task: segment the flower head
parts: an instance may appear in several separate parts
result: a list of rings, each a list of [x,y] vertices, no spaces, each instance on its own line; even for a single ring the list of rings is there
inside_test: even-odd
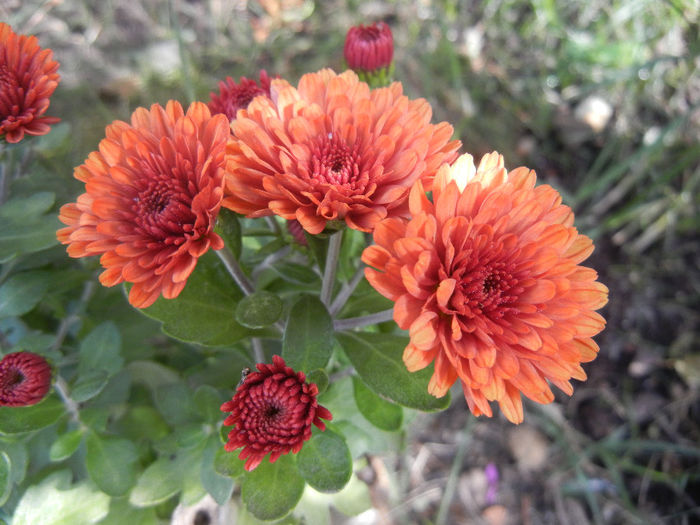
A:
[[[90,154],[85,163],[75,169],[75,177],[86,183],[86,192],[78,197],[77,202],[63,205],[58,218],[68,226],[58,231],[57,238],[68,247],[68,254],[73,258],[101,254],[100,261],[105,270],[99,277],[103,285],[112,286],[125,281],[134,283],[129,294],[129,302],[140,309],[149,306],[162,294],[166,298],[174,298],[181,292],[199,257],[210,248],[221,249],[224,241],[214,232],[214,224],[222,201],[225,146],[230,137],[228,120],[222,115],[212,116],[204,103],[193,103],[185,113],[179,103],[172,101],[164,108],[156,104],[149,109],[139,108],[133,113],[130,124],[118,120],[106,128],[106,138],[99,143],[99,150]]]
[[[440,164],[455,159],[459,141],[450,141],[453,129],[448,123],[430,124],[431,107],[424,99],[412,100],[402,94],[402,85],[397,82],[386,88],[372,90],[351,71],[339,74],[326,69],[302,76],[297,89],[279,78],[272,81],[271,98],[257,97],[231,124],[234,140],[227,150],[226,196],[223,205],[239,213],[254,217],[276,214],[286,219],[297,219],[310,234],[319,234],[329,221],[345,221],[349,227],[363,231],[371,231],[380,219],[408,215],[408,189],[419,179],[429,188]]]
[[[517,423],[524,419],[520,392],[537,402],[548,403],[554,399],[549,383],[569,394],[573,392],[569,379],[583,380],[587,377],[580,364],[595,359],[599,347],[591,338],[603,329],[606,321],[594,311],[606,304],[608,289],[598,281],[596,271],[579,265],[593,250],[592,241],[574,228],[572,209],[561,204],[561,196],[548,185],[535,186],[536,174],[524,167],[506,173],[502,157],[495,153],[484,156],[477,171],[470,156],[463,156],[454,165],[441,168],[434,181],[432,203],[427,197],[419,181],[410,193],[411,220],[385,219],[374,231],[375,244],[364,251],[362,260],[377,269],[366,269],[366,278],[381,294],[395,301],[394,318],[401,329],[409,330],[410,342],[404,352],[404,362],[410,371],[420,370],[435,361],[434,373],[428,387],[431,394],[440,397],[460,378],[467,403],[474,415],[493,415],[488,401],[497,401],[508,420]]]
[[[274,355],[272,364],[256,364],[258,371],[247,374],[231,400],[222,404],[221,411],[232,412],[224,421],[225,426],[236,426],[229,432],[225,450],[230,452],[241,447],[240,459],[247,459],[245,469],[249,471],[255,469],[269,452],[272,464],[282,455],[290,452],[297,453],[301,450],[303,443],[311,437],[312,424],[325,431],[325,424],[321,419],[332,420],[332,415],[325,407],[318,405],[316,398],[318,390],[315,384],[307,384],[304,372],[294,372],[281,357]]]
[[[36,37],[16,34],[8,24],[0,23],[0,137],[11,143],[16,143],[22,140],[25,134],[34,135],[44,135],[50,131],[49,125],[58,122],[59,118],[43,116],[50,104],[50,98],[58,84],[59,76],[57,72],[59,65],[53,58],[52,50],[40,48]]]
[[[16,352],[5,355],[0,362],[0,406],[9,406],[13,407],[33,405],[41,401],[49,391],[51,384],[52,373],[50,365],[42,356],[29,352]]]
[[[354,70],[371,71],[387,68],[391,65],[393,57],[393,37],[390,27],[381,21],[367,26],[361,24],[350,28],[346,36],[344,48],[344,56],[349,68]]]
[[[265,70],[261,70],[259,82],[242,76],[237,84],[233,78],[228,77],[223,81],[219,82],[219,93],[210,92],[210,101],[208,106],[212,114],[222,113],[226,115],[230,121],[235,120],[238,109],[245,109],[248,105],[256,96],[263,95],[269,97],[270,93],[270,79]]]

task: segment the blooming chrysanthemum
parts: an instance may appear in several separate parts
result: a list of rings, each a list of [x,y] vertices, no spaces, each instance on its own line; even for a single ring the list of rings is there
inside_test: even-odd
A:
[[[228,77],[223,81],[219,82],[219,94],[211,92],[208,106],[212,114],[223,113],[231,120],[235,120],[238,109],[245,109],[256,96],[262,95],[270,97],[270,78],[265,70],[261,70],[259,82],[245,77],[241,77],[237,84],[233,78]]]
[[[49,391],[51,384],[52,373],[50,365],[42,356],[29,352],[16,352],[5,355],[0,362],[0,406],[9,406],[13,407],[33,405],[41,401]]]
[[[50,104],[50,98],[59,82],[59,76],[57,72],[59,65],[53,58],[52,49],[41,49],[35,36],[17,35],[8,24],[0,23],[0,137],[11,143],[16,143],[23,139],[25,133],[31,135],[44,135],[50,131],[50,124],[58,122],[59,118],[43,116]]]
[[[402,94],[402,85],[396,82],[386,88],[372,90],[351,71],[339,74],[327,69],[302,76],[297,89],[282,79],[272,80],[271,98],[256,97],[231,125],[235,139],[227,149],[226,197],[223,204],[234,211],[254,217],[276,214],[286,219],[297,219],[306,231],[313,234],[321,233],[328,221],[344,221],[352,228],[370,232],[382,218],[408,215],[407,194],[414,181],[421,180],[428,189],[439,166],[454,159],[460,142],[450,140],[453,128],[445,122],[432,126],[430,105],[424,99],[412,100]]]
[[[378,69],[387,68],[391,65],[393,57],[393,37],[390,27],[382,21],[365,26],[361,24],[350,28],[346,36],[344,47],[344,56],[349,68],[354,70],[373,71]]]
[[[304,372],[294,372],[280,356],[274,355],[272,364],[257,363],[257,372],[248,373],[238,387],[232,399],[220,405],[222,411],[232,413],[224,420],[224,425],[235,427],[228,433],[228,441],[225,445],[225,450],[231,452],[243,446],[238,458],[246,460],[245,469],[250,471],[256,468],[267,454],[271,454],[269,460],[272,464],[283,454],[299,452],[305,442],[311,437],[312,424],[325,431],[325,424],[321,419],[332,420],[332,415],[325,407],[318,405],[317,399],[318,389],[316,385],[307,383]]]
[[[442,397],[459,377],[470,409],[476,415],[493,415],[488,401],[497,401],[508,420],[517,423],[524,419],[520,393],[542,404],[553,401],[550,383],[570,395],[573,391],[569,379],[585,380],[586,375],[580,364],[595,359],[599,347],[591,338],[603,329],[606,321],[594,311],[607,303],[608,288],[598,282],[595,270],[578,265],[594,251],[592,241],[573,227],[574,217],[570,208],[561,204],[560,194],[548,185],[535,186],[536,174],[525,167],[506,172],[502,157],[495,153],[485,156],[476,171],[470,155],[461,156],[454,165],[441,168],[434,181],[432,202],[428,199],[419,181],[410,193],[411,220],[389,219],[378,224],[374,232],[375,244],[364,251],[362,260],[376,269],[366,269],[366,278],[381,294],[395,301],[394,318],[401,329],[409,330],[410,342],[404,352],[404,362],[410,371],[420,370],[434,361],[434,373],[428,387],[431,394]]]
[[[170,101],[165,108],[156,104],[149,109],[139,108],[131,116],[131,124],[117,120],[106,128],[106,138],[99,143],[99,150],[90,154],[84,164],[75,169],[74,176],[86,184],[86,192],[78,197],[77,202],[63,205],[59,218],[67,227],[58,231],[58,239],[66,245],[71,258],[101,254],[100,261],[105,270],[99,277],[103,285],[112,286],[125,281],[133,284],[129,294],[129,302],[140,309],[149,306],[162,294],[166,298],[174,298],[181,292],[199,257],[210,248],[217,250],[223,247],[223,241],[213,230],[223,195],[225,147],[230,137],[229,123],[224,115],[211,115],[205,103],[193,103],[185,113],[178,102]]]

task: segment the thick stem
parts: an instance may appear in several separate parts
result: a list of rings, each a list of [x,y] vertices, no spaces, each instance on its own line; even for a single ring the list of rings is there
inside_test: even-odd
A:
[[[357,286],[364,276],[364,266],[361,266],[346,285],[341,290],[331,304],[330,311],[331,315],[334,316],[341,310]]]
[[[328,306],[330,302],[334,283],[339,255],[342,242],[343,231],[341,230],[331,235],[329,242],[328,251],[326,257],[326,262],[323,275],[322,286],[320,298],[321,302],[325,305]]]
[[[393,320],[393,308],[379,312],[359,317],[335,320],[333,324],[335,331],[351,330],[356,328],[388,321]]]
[[[253,293],[255,289],[252,283],[244,273],[238,262],[231,252],[226,246],[220,250],[216,251],[216,253],[225,265],[226,269],[243,292],[247,295],[249,295]]]

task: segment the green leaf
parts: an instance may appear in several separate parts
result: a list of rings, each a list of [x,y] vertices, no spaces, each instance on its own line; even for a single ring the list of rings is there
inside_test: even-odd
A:
[[[260,520],[275,520],[284,517],[293,509],[300,499],[304,489],[304,481],[298,471],[293,458],[289,455],[284,455],[279,457],[275,463],[271,463],[266,459],[255,469],[244,476],[241,485],[241,497],[248,511]]]
[[[219,448],[216,452],[214,459],[214,468],[216,472],[224,476],[235,478],[240,476],[245,472],[244,467],[245,461],[238,458],[240,450],[236,450],[232,452],[228,452],[219,444]]]
[[[145,469],[138,479],[130,494],[129,500],[131,504],[137,507],[145,507],[152,506],[165,501],[179,492],[182,488],[182,477],[188,473],[191,475],[191,471],[182,471],[183,462],[181,457],[177,456],[172,458],[164,456],[159,458]]]
[[[92,370],[84,373],[80,375],[71,390],[71,396],[73,400],[79,403],[86,401],[98,395],[103,390],[107,383],[109,378],[107,372],[103,370]]]
[[[99,325],[88,334],[82,341],[80,347],[80,351],[79,374],[99,370],[106,371],[109,377],[121,369],[123,362],[121,355],[121,337],[118,329],[114,323],[108,321]]]
[[[440,399],[428,394],[427,388],[432,372],[432,366],[414,373],[408,371],[403,362],[403,351],[408,342],[408,337],[390,334],[357,332],[336,333],[336,338],[343,348],[348,358],[366,385],[379,395],[403,406],[424,411],[436,411],[446,409],[450,403],[449,393]]]
[[[28,197],[16,197],[0,206],[0,222],[2,226],[0,230],[0,263],[6,262],[21,254],[27,254],[43,250],[57,244],[56,232],[62,225],[54,215],[47,216],[43,214],[54,204],[54,193],[40,192]]]
[[[126,368],[131,376],[133,382],[143,384],[154,390],[163,385],[175,383],[180,380],[179,375],[173,370],[159,363],[151,361],[133,361],[128,364]]]
[[[236,214],[230,210],[222,207],[219,212],[216,223],[215,232],[221,236],[227,247],[237,259],[240,257],[242,246],[240,223]]]
[[[35,405],[26,407],[0,407],[0,434],[13,434],[34,431],[49,426],[58,420],[64,413],[64,407],[61,401],[55,396],[49,396],[41,402]]]
[[[0,507],[2,507],[10,496],[12,488],[11,469],[11,462],[10,458],[6,452],[0,450]]]
[[[376,394],[365,385],[362,380],[356,377],[352,377],[355,401],[361,413],[367,420],[378,428],[387,431],[398,431],[401,427],[403,416],[403,411],[401,406],[389,402],[383,399]]]
[[[329,378],[325,371],[321,369],[318,369],[313,371],[306,375],[306,379],[307,383],[314,384],[317,386],[319,395],[323,393],[327,389],[329,382]]]
[[[136,477],[135,464],[138,458],[137,450],[133,443],[126,439],[114,437],[101,437],[91,431],[87,437],[87,447],[86,464],[89,476],[98,487],[108,495],[116,497],[124,495],[134,484]]]
[[[143,440],[156,441],[164,437],[170,433],[170,428],[162,417],[159,412],[149,405],[131,405],[124,416],[117,423],[120,435],[135,441]]]
[[[235,313],[236,320],[242,325],[248,328],[260,328],[274,324],[281,317],[283,310],[283,301],[276,295],[266,291],[260,291],[252,294],[242,299],[237,306]]]
[[[237,304],[243,295],[219,262],[215,254],[211,250],[200,258],[184,289],[177,298],[168,300],[161,297],[151,306],[138,311],[163,323],[162,328],[165,333],[177,339],[209,346],[228,346],[246,336],[264,335],[266,332],[251,331],[234,320],[234,313]]]
[[[200,480],[203,486],[206,490],[219,505],[223,505],[230,499],[234,486],[234,482],[232,478],[218,473],[215,468],[215,458],[217,451],[222,449],[217,436],[212,436],[202,456],[202,463],[200,473]]]
[[[302,449],[297,455],[297,464],[300,474],[309,485],[320,492],[332,493],[340,491],[349,480],[352,474],[352,458],[345,440],[339,435],[329,430],[324,431],[315,431],[313,436],[304,444]]]
[[[131,506],[126,498],[112,498],[109,507],[109,514],[99,522],[99,525],[158,525],[163,523],[157,519],[155,508],[138,508]]]
[[[60,435],[58,437],[52,444],[49,451],[49,457],[51,461],[56,462],[64,460],[73,455],[81,443],[84,431],[81,429],[76,429]]]
[[[202,419],[210,423],[217,424],[222,418],[222,414],[220,407],[224,400],[218,390],[208,385],[201,385],[194,393],[193,401],[197,412]]]
[[[283,279],[294,284],[305,285],[311,285],[320,282],[320,277],[317,273],[307,266],[296,263],[288,262],[277,264],[271,268]]]
[[[197,415],[192,392],[183,382],[164,385],[156,389],[155,394],[155,402],[156,406],[167,422],[174,426],[189,422],[196,418]]]
[[[70,479],[71,475],[69,471],[61,471],[52,474],[37,485],[30,486],[23,495],[15,510],[12,525],[88,525],[96,523],[107,515],[110,498],[106,495],[85,482],[70,486]]]
[[[317,297],[304,295],[291,307],[283,339],[282,356],[288,365],[296,371],[300,370],[306,372],[325,367],[331,355],[333,347],[333,321],[326,308]]]
[[[0,318],[15,316],[20,316],[32,310],[41,300],[48,288],[51,278],[51,274],[47,272],[24,272],[12,276],[0,286]]]

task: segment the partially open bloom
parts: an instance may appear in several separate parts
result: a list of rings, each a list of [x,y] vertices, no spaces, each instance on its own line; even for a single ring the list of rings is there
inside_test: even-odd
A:
[[[225,445],[225,450],[231,452],[243,446],[238,458],[246,460],[245,469],[250,471],[256,468],[267,454],[271,454],[269,460],[272,464],[283,454],[299,452],[305,442],[311,437],[312,424],[325,431],[325,424],[322,419],[331,420],[333,415],[324,407],[319,405],[316,398],[318,391],[316,384],[307,384],[304,372],[294,372],[280,356],[274,355],[272,364],[257,363],[257,372],[247,373],[232,399],[221,406],[222,411],[232,413],[224,420],[224,425],[235,427],[228,433],[228,441]]]
[[[393,44],[393,37],[390,27],[382,21],[365,26],[361,24],[350,28],[346,36],[344,47],[344,56],[349,68],[354,70],[373,71],[384,68],[388,68],[392,62],[394,49]]]
[[[178,102],[170,101],[165,108],[156,104],[149,109],[139,108],[133,113],[130,124],[118,120],[106,128],[106,138],[99,143],[99,150],[90,154],[84,164],[75,169],[74,177],[86,183],[86,192],[78,197],[77,202],[63,205],[58,218],[68,226],[58,231],[57,238],[66,245],[70,257],[101,255],[100,261],[105,270],[99,277],[103,285],[112,286],[122,282],[134,283],[129,294],[129,302],[140,309],[149,306],[162,294],[166,298],[174,298],[181,292],[199,257],[209,249],[222,249],[223,241],[214,231],[214,224],[222,201],[225,147],[230,137],[229,123],[224,115],[212,116],[204,103],[193,103],[185,113]]]
[[[50,124],[58,122],[59,118],[43,116],[50,104],[50,98],[59,82],[58,68],[60,64],[53,60],[53,53],[51,49],[41,49],[35,36],[17,35],[7,23],[0,23],[0,137],[11,143],[16,143],[22,140],[25,134],[34,135],[44,135],[50,131]]]
[[[230,121],[235,119],[238,110],[247,108],[248,104],[257,96],[262,95],[270,97],[270,78],[265,70],[261,70],[259,82],[245,77],[241,77],[237,84],[233,78],[228,77],[223,81],[219,82],[219,93],[210,92],[210,100],[208,106],[212,114],[222,113],[226,115]]]
[[[0,406],[8,406],[12,407],[33,405],[41,401],[49,391],[51,384],[52,373],[50,365],[42,356],[29,352],[16,352],[5,355],[0,362]]]
[[[239,213],[254,217],[276,214],[288,220],[295,219],[311,234],[319,234],[329,221],[345,221],[349,227],[363,231],[371,231],[380,219],[408,215],[408,189],[419,179],[429,188],[440,164],[455,159],[459,141],[450,141],[453,129],[448,123],[430,124],[431,107],[424,99],[411,100],[403,95],[401,83],[394,83],[386,88],[372,90],[351,71],[339,74],[326,69],[302,76],[297,89],[281,78],[272,80],[271,98],[258,97],[230,124],[235,139],[227,149],[226,194],[223,205]]]
[[[516,424],[523,420],[521,393],[541,404],[553,401],[550,383],[570,395],[573,391],[570,379],[584,380],[586,375],[579,363],[593,361],[599,348],[591,338],[603,329],[606,321],[594,311],[606,304],[608,289],[597,280],[596,271],[579,265],[593,250],[592,240],[576,231],[572,209],[561,204],[560,194],[548,185],[535,186],[536,174],[525,167],[506,172],[501,155],[494,153],[485,156],[476,170],[470,155],[461,156],[453,166],[443,166],[434,180],[432,202],[427,198],[420,180],[410,192],[411,220],[388,219],[378,224],[374,232],[375,245],[366,248],[361,259],[375,269],[366,269],[367,280],[383,295],[395,301],[394,318],[399,327],[409,331],[410,341],[404,352],[404,362],[410,371],[420,370],[434,361],[434,373],[428,386],[430,393],[440,398],[460,378],[467,403],[474,415],[493,415],[488,401],[497,401],[507,418]]]

